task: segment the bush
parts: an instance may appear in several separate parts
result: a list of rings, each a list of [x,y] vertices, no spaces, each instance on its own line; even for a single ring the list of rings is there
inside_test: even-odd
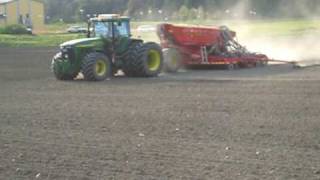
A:
[[[4,27],[0,27],[0,34],[4,34],[5,30],[4,31]]]
[[[3,28],[0,28],[0,33],[3,34],[31,34],[31,32],[27,30],[27,28],[25,26],[17,24],[13,24],[15,25],[9,25]]]

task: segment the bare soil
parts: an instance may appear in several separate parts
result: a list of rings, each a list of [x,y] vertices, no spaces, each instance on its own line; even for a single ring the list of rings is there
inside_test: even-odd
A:
[[[75,180],[116,179],[156,180],[179,179],[251,179],[320,179],[320,67],[311,67],[297,70],[288,65],[275,65],[260,69],[246,69],[234,71],[211,70],[183,71],[177,74],[163,74],[158,78],[149,79],[117,77],[107,81],[95,83],[80,80],[69,82],[56,81],[50,70],[50,60],[56,49],[19,49],[1,48],[0,53],[0,179],[64,179]]]

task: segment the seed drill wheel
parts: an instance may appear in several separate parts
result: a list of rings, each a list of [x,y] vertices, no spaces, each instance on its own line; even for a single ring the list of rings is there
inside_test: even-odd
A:
[[[256,67],[264,67],[268,66],[268,60],[261,60],[263,61],[259,61],[256,63]]]
[[[266,60],[262,62],[263,66],[267,66],[268,65],[268,61]]]
[[[229,63],[231,64],[226,64],[225,66],[227,70],[231,70],[230,71],[239,69],[239,65],[236,63]]]
[[[82,72],[84,76],[84,79],[88,81],[102,81],[111,76],[112,72],[112,64],[110,59],[105,55],[103,53],[93,52],[94,53],[90,53],[84,57],[82,65]]]
[[[255,65],[257,67],[262,67],[266,66],[265,61],[257,61]]]
[[[58,64],[62,63],[60,62],[63,61],[61,55],[62,57],[61,53],[57,53],[53,58],[52,60],[51,67],[55,77],[56,77],[57,80],[72,80],[78,76],[79,72],[75,72],[69,73],[63,72],[63,67]]]
[[[138,77],[155,77],[161,72],[163,64],[163,57],[161,48],[158,44],[151,42],[148,43],[136,45],[130,52],[127,52],[130,54],[127,59],[124,60],[124,65],[123,70],[127,76]]]
[[[174,73],[178,71],[178,70],[181,66],[181,58],[179,53],[176,49],[172,48],[166,48],[168,49],[163,49],[164,63],[164,71],[167,72]]]

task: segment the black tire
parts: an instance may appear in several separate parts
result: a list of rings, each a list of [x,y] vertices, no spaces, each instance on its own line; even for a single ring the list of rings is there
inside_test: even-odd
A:
[[[158,76],[162,69],[163,63],[163,56],[161,48],[158,44],[151,42],[148,43],[136,45],[130,52],[129,58],[127,59],[123,68],[124,73],[128,76],[137,77],[153,77]]]
[[[181,56],[177,50],[173,48],[166,48],[168,49],[163,49],[164,65],[164,71],[167,72],[172,73],[176,73],[179,69],[181,66]]]
[[[262,62],[264,63],[262,63],[264,67],[269,65],[267,64],[269,63],[266,59],[265,61]]]
[[[257,61],[255,64],[255,66],[259,68],[264,67],[264,62],[262,61]]]
[[[121,55],[122,63],[122,70],[126,76],[138,76],[132,67],[133,65],[134,67],[134,59],[138,58],[137,57],[137,49],[142,48],[140,47],[144,44],[141,42],[134,41],[132,42],[131,42],[126,51]]]
[[[51,67],[52,70],[56,79],[59,80],[65,81],[70,80],[72,80],[78,76],[79,72],[73,72],[70,74],[65,73],[61,72],[61,70],[57,67],[57,63],[59,63],[59,61],[62,61],[61,54],[62,53],[57,53],[53,58],[52,60]]]
[[[239,69],[239,65],[238,64],[234,64],[230,63],[232,64],[228,64],[225,66],[227,70],[231,71]]]
[[[84,79],[88,81],[102,81],[108,78],[112,75],[112,64],[111,60],[107,56],[102,53],[96,52],[92,52],[94,53],[90,53],[85,56],[82,63],[82,72],[84,76]]]
[[[262,68],[267,66],[268,65],[268,61],[264,60],[262,61],[257,61],[256,63],[256,67],[258,67]]]

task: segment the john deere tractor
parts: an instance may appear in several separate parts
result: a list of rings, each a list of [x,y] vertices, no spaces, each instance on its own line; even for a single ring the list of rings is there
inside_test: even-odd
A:
[[[125,75],[133,77],[153,77],[158,75],[162,69],[163,59],[161,48],[158,44],[151,42],[144,43],[143,40],[131,38],[130,27],[130,18],[112,14],[103,14],[89,20],[88,25],[88,31],[87,38],[74,40],[66,42],[60,45],[60,52],[55,55],[52,61],[52,69],[55,76],[58,80],[72,80],[77,77],[79,73],[82,73],[85,80],[92,81],[102,81],[116,73],[118,70],[122,70]]]

